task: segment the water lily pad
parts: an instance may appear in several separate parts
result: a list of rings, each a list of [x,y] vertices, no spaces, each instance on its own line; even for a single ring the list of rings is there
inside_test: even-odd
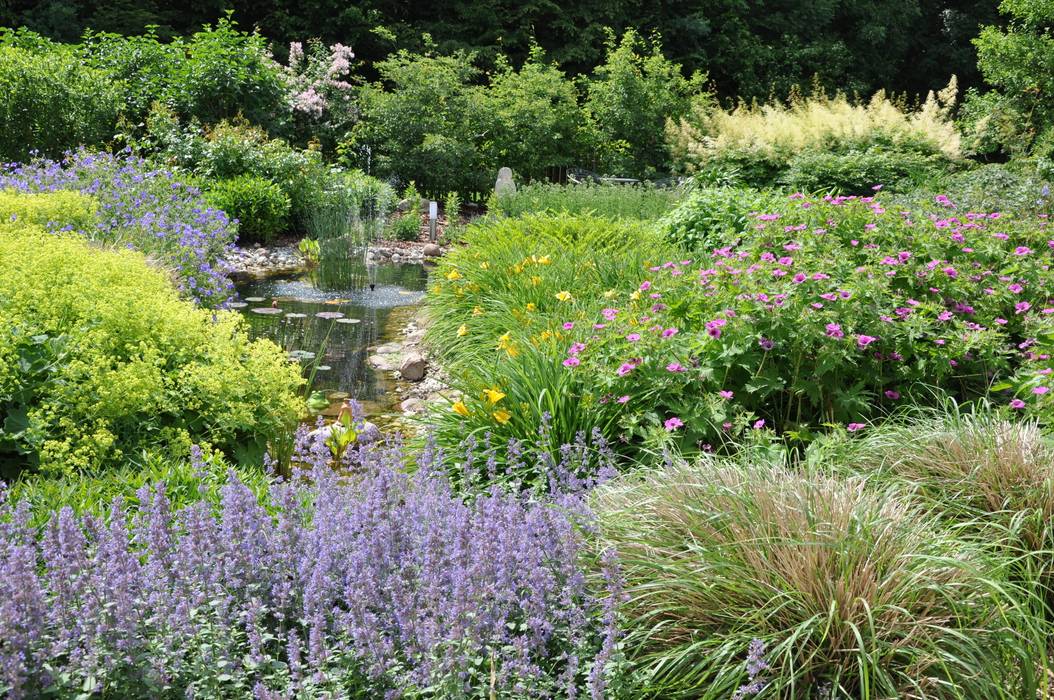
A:
[[[298,319],[305,318],[307,314],[291,312],[286,314],[285,313],[285,317],[289,319]]]
[[[233,309],[239,309],[247,307],[249,303],[243,302],[232,301],[234,302],[228,302],[227,307]]]
[[[277,308],[273,307],[256,307],[251,309],[251,311],[258,314],[267,315],[274,315],[283,313],[282,309]]]
[[[348,324],[357,324],[361,322],[361,319],[353,318],[341,318],[336,320],[337,323]]]
[[[332,369],[332,367],[328,365],[319,365],[314,369],[317,371],[328,371]]]
[[[339,312],[334,312],[327,311],[315,313],[315,317],[328,320],[331,319],[339,319],[344,317],[344,314]]]
[[[350,393],[339,391],[333,391],[328,393],[328,398],[332,401],[338,401],[346,399],[350,397]]]
[[[303,350],[293,350],[288,353],[289,359],[298,360],[311,360],[316,356],[314,352]]]
[[[265,297],[252,296],[254,297],[245,297],[243,301],[257,303],[265,301]]]
[[[352,301],[349,299],[331,299],[323,302],[329,305],[336,305],[349,303]]]

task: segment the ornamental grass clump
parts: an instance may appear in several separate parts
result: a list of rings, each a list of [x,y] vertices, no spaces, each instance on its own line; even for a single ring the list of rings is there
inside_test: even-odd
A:
[[[97,201],[95,224],[80,229],[81,220],[52,222],[55,229],[72,226],[88,239],[116,247],[131,247],[151,256],[175,272],[181,292],[204,307],[217,307],[229,299],[232,287],[223,255],[234,243],[236,227],[223,211],[209,207],[196,188],[185,184],[173,173],[127,153],[116,155],[79,150],[60,161],[40,159],[24,164],[9,164],[0,169],[0,189],[12,189],[18,192],[33,193],[73,190],[90,196]]]
[[[694,467],[680,462],[639,476],[626,476],[602,486],[596,497],[600,544],[616,552],[626,582],[626,651],[640,684],[639,697],[729,698],[746,696],[764,698],[1033,698],[1043,660],[1044,630],[1029,613],[1032,597],[1006,580],[1006,563],[979,544],[960,539],[896,489],[874,489],[862,478],[798,472],[776,465],[755,465],[706,459]]]
[[[302,429],[296,450],[302,476],[272,485],[268,497],[260,499],[231,473],[216,507],[204,500],[174,511],[163,482],[141,491],[138,510],[130,516],[116,500],[108,518],[75,517],[68,508],[55,515],[41,537],[27,526],[28,507],[6,503],[0,509],[0,687],[7,697],[80,697],[82,692],[122,698],[187,697],[233,698],[366,697],[522,698],[604,696],[607,664],[617,641],[608,593],[587,586],[584,546],[578,526],[588,519],[580,494],[556,495],[553,500],[524,498],[493,489],[468,499],[452,492],[442,472],[443,456],[430,446],[417,455],[414,475],[404,469],[410,456],[394,443],[353,446],[343,457],[352,474],[341,478],[329,466],[330,448]]]

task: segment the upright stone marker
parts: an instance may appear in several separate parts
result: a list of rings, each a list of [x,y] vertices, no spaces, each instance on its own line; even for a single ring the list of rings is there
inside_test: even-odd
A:
[[[507,167],[502,167],[499,171],[495,186],[495,194],[499,196],[506,194],[514,194],[517,190],[511,169]]]
[[[429,204],[428,218],[429,222],[429,239],[431,243],[435,243],[437,238],[437,228],[438,206],[436,201],[430,201]]]

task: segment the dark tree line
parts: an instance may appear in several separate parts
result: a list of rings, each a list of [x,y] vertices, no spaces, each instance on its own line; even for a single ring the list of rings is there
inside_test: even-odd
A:
[[[972,41],[982,25],[999,23],[998,0],[669,0],[575,0],[435,0],[426,3],[401,0],[210,0],[176,4],[160,0],[0,0],[0,26],[24,26],[61,41],[76,41],[85,28],[129,34],[141,33],[147,25],[157,25],[160,37],[187,34],[230,11],[242,27],[255,27],[275,42],[277,54],[291,41],[317,37],[328,43],[340,42],[353,47],[370,77],[370,66],[396,50],[476,51],[481,66],[492,65],[499,52],[518,65],[536,42],[570,74],[587,73],[603,60],[609,28],[617,33],[632,27],[644,34],[659,33],[667,56],[690,70],[706,71],[720,95],[751,98],[785,95],[792,85],[809,85],[816,77],[825,88],[868,94],[880,88],[915,94],[943,85],[952,72],[966,88],[980,83]]]

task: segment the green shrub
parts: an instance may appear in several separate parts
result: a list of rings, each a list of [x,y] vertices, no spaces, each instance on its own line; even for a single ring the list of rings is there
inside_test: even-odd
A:
[[[420,235],[421,221],[419,214],[412,210],[394,217],[389,223],[388,236],[391,240],[403,241],[417,241]]]
[[[1007,560],[990,552],[983,543],[961,539],[899,489],[872,489],[862,477],[843,478],[799,471],[776,465],[706,460],[694,467],[679,463],[638,476],[628,475],[601,487],[594,500],[599,519],[599,547],[613,549],[625,577],[624,646],[640,682],[638,697],[728,698],[752,681],[758,698],[1020,698],[1034,696],[1044,662],[1045,628],[1028,614],[1036,599],[1007,579]]]
[[[225,212],[228,216],[238,221],[239,243],[270,243],[280,234],[289,230],[290,199],[276,184],[264,178],[250,175],[242,175],[237,177],[210,183],[206,197],[210,205]]]
[[[148,267],[141,254],[131,251],[103,251],[76,237],[47,233],[37,228],[7,224],[0,238],[0,353],[5,369],[0,374],[0,404],[6,417],[0,436],[0,451],[7,473],[35,465],[57,474],[111,466],[147,448],[184,451],[191,441],[209,443],[230,455],[262,451],[267,441],[288,428],[297,416],[296,390],[300,383],[299,371],[287,361],[279,348],[266,341],[250,342],[239,315],[211,312],[180,300],[165,272]]]
[[[84,66],[72,50],[57,44],[54,50],[43,53],[36,53],[20,48],[0,46],[0,93],[5,97],[0,103],[0,161],[25,161],[34,149],[44,155],[55,157],[82,144],[95,145],[110,141],[115,133],[120,102],[118,88],[104,72]]]
[[[506,216],[516,216],[546,213],[585,214],[611,218],[621,218],[647,220],[656,219],[671,209],[682,196],[679,190],[648,185],[602,184],[579,184],[563,185],[541,182],[534,182],[518,187],[515,192],[492,196],[490,203],[490,213]]]
[[[1023,215],[1054,214],[1050,189],[1051,176],[1040,168],[1044,161],[1027,161],[1022,159],[1008,164],[987,164],[949,176],[941,184],[941,191],[963,211],[996,211]],[[929,193],[922,190],[914,197],[904,197],[906,205],[917,205],[919,196],[929,199]]]
[[[779,195],[762,192],[747,188],[719,187],[699,187],[692,190],[690,195],[674,209],[660,219],[657,226],[670,243],[689,251],[708,250],[720,245],[722,241],[731,241],[749,232],[756,223],[756,213],[766,211],[782,199]]]
[[[819,151],[805,151],[794,156],[787,164],[786,170],[779,176],[781,183],[802,192],[832,192],[840,194],[866,195],[871,193],[875,185],[882,185],[894,191],[906,192],[920,187],[937,178],[950,169],[947,160],[937,156],[927,156],[911,150],[885,150],[872,148],[865,151],[853,150],[843,153]]]
[[[92,197],[76,191],[60,191],[30,195],[13,191],[0,191],[0,222],[16,222],[51,229],[66,228],[81,231],[86,231],[95,226],[97,204]]]

